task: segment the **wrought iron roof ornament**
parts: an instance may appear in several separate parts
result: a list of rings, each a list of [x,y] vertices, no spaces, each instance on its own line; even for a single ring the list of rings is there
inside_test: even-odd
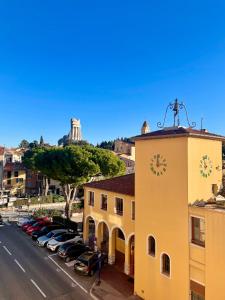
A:
[[[186,118],[189,128],[193,128],[196,127],[196,122],[192,122],[190,123],[187,110],[185,104],[182,102],[180,102],[179,104],[178,99],[175,99],[174,103],[169,103],[166,109],[166,111],[164,117],[163,123],[159,122],[157,123],[157,127],[160,128],[165,128],[165,124],[167,116],[168,111],[169,109],[173,111],[174,113],[174,121],[173,126],[180,126],[180,121],[179,114],[180,110],[184,109],[186,116]]]

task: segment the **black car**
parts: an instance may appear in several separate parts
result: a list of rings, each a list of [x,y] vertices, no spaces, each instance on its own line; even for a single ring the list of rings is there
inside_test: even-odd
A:
[[[32,239],[35,240],[41,236],[48,234],[51,231],[57,229],[63,229],[64,227],[60,225],[56,224],[49,224],[51,225],[47,225],[42,228],[40,229],[42,230],[37,230],[32,232]]]
[[[104,263],[104,256],[101,254],[99,257],[99,253],[91,251],[87,251],[80,255],[76,260],[74,266],[74,271],[81,274],[86,275],[92,276],[99,268],[100,267],[102,267]]]
[[[65,260],[67,262],[76,258],[86,251],[90,250],[89,249],[89,247],[82,243],[79,243],[69,242],[60,246],[58,250],[58,256]]]

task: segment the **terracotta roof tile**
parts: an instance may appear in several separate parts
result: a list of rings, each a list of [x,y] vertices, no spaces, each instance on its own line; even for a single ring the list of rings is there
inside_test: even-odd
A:
[[[151,132],[150,132],[146,134],[137,136],[133,138],[134,140],[147,139],[162,137],[173,136],[197,136],[201,137],[217,139],[225,141],[225,137],[223,136],[212,133],[202,130],[198,130],[190,128],[180,127],[171,127],[169,128],[164,128],[164,129]]]
[[[135,184],[134,179],[135,179],[135,175],[133,174],[127,174],[129,175],[120,176],[104,180],[91,182],[84,185],[86,187],[88,187],[110,191],[117,193],[124,194],[132,196],[134,196],[135,192],[135,187],[134,189]]]

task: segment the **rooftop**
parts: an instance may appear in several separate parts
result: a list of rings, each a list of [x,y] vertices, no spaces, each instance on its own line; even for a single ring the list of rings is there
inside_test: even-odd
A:
[[[88,187],[105,190],[127,195],[134,196],[135,192],[135,187],[134,189],[135,184],[134,180],[135,178],[135,174],[127,174],[129,175],[125,175],[112,178],[99,181],[96,181],[88,183],[83,186]]]
[[[151,132],[141,135],[139,135],[133,138],[135,140],[149,139],[153,139],[165,137],[165,138],[170,137],[180,137],[184,136],[197,137],[212,139],[220,140],[225,141],[225,136],[219,135],[212,133],[209,132],[205,130],[197,130],[192,128],[188,128],[177,126],[173,127],[169,127],[159,130]]]

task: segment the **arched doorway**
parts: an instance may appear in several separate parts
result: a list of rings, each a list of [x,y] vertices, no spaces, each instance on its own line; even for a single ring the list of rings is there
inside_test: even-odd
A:
[[[95,232],[95,223],[94,219],[90,216],[88,216],[86,220],[86,231],[87,243],[90,248],[94,250],[96,241]]]
[[[120,271],[124,272],[125,254],[125,236],[123,232],[120,228],[114,228],[112,231],[112,249],[114,253],[115,257],[115,265]]]
[[[97,239],[98,247],[104,254],[108,256],[109,246],[109,230],[108,226],[104,221],[100,221],[98,225],[97,235]]]

